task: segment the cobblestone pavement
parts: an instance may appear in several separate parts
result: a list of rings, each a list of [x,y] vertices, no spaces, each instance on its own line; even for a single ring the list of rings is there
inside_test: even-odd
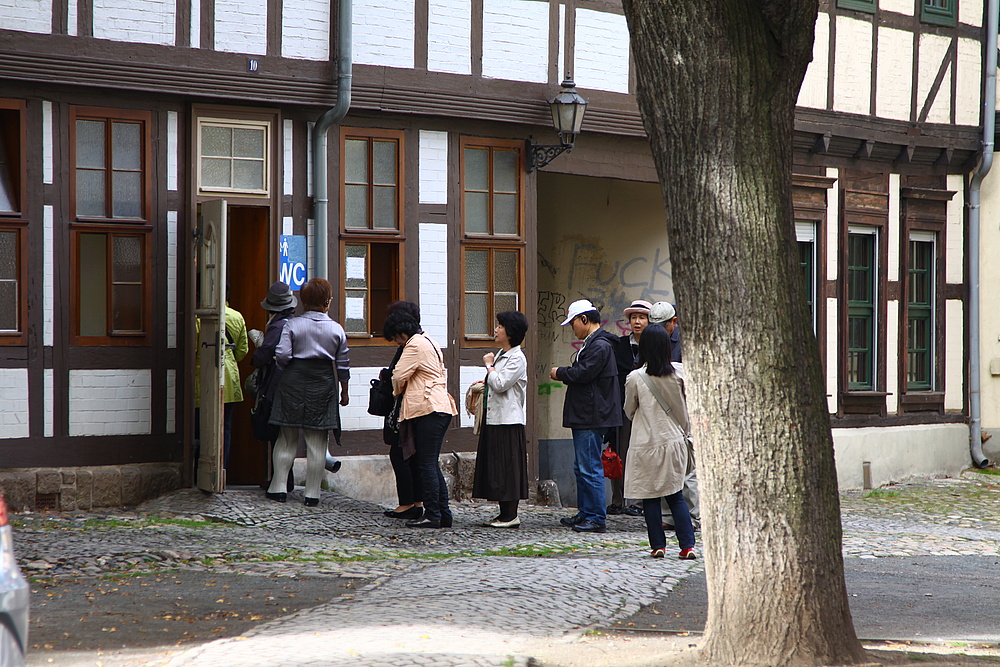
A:
[[[568,510],[523,506],[521,530],[496,530],[479,526],[495,515],[495,506],[470,502],[454,503],[455,528],[419,532],[383,516],[381,507],[324,492],[319,508],[303,507],[300,488],[285,505],[267,501],[256,488],[210,496],[188,489],[145,504],[136,511],[61,515],[19,515],[15,520],[16,549],[25,574],[47,579],[115,571],[183,569],[302,577],[349,576],[369,582],[355,593],[256,627],[245,634],[170,653],[167,649],[144,662],[103,659],[101,664],[238,665],[393,665],[524,665],[560,644],[587,643],[588,631],[628,617],[702,566],[701,562],[649,559],[642,517],[610,517],[606,535],[580,535],[557,525]],[[846,557],[876,558],[905,555],[998,555],[1000,544],[1000,478],[967,472],[964,478],[916,482],[869,492],[846,492],[841,495]]]

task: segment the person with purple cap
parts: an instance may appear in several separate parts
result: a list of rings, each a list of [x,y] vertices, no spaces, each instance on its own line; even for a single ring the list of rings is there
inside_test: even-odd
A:
[[[615,355],[617,337],[601,328],[600,313],[590,301],[585,299],[572,302],[561,326],[571,326],[576,337],[584,342],[571,366],[551,368],[550,378],[565,383],[567,387],[563,410],[563,426],[572,430],[575,456],[574,466],[577,488],[577,515],[560,519],[561,524],[570,527],[577,532],[602,533],[606,531],[606,513],[603,466],[601,459],[603,441],[607,431],[622,424],[622,398],[620,393]]]

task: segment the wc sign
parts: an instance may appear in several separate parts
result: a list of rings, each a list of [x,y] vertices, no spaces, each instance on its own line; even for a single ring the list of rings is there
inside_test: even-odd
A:
[[[280,257],[279,280],[287,284],[294,291],[300,290],[307,280],[307,244],[305,236],[297,235],[281,235],[279,242]]]

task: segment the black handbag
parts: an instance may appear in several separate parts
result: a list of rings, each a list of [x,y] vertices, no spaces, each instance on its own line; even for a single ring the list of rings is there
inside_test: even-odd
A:
[[[276,441],[280,432],[280,426],[268,424],[272,407],[272,399],[268,399],[261,392],[254,407],[251,412],[251,423],[254,438],[263,442],[271,442]]]
[[[383,429],[383,440],[386,445],[393,446],[398,445],[400,436],[399,429],[399,422],[398,420],[401,407],[402,395],[395,398],[392,409],[389,414],[385,417]]]
[[[367,410],[368,413],[374,416],[387,416],[392,412],[395,402],[395,398],[393,394],[391,379],[383,379],[387,374],[388,369],[383,369],[380,373],[380,378],[372,379],[369,395],[369,404]]]

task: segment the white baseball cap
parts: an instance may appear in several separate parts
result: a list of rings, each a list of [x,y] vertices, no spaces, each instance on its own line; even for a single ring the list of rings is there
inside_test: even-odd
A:
[[[669,302],[655,302],[650,309],[648,320],[652,323],[661,323],[673,319],[676,314],[675,308]]]
[[[567,318],[562,322],[561,326],[567,326],[573,319],[582,314],[596,310],[593,304],[588,300],[585,299],[572,302],[567,311]]]

